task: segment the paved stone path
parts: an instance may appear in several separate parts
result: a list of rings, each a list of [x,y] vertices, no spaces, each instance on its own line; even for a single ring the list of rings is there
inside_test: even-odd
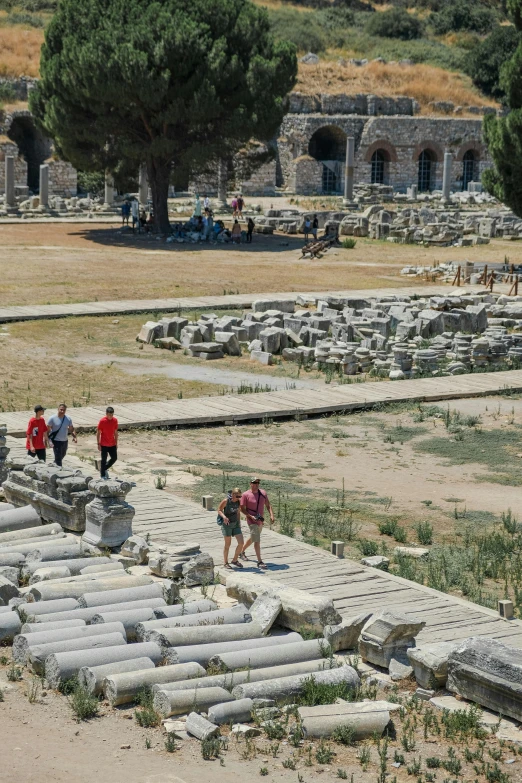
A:
[[[337,296],[374,297],[394,295],[449,295],[467,290],[480,290],[479,286],[463,289],[453,289],[448,286],[410,286],[396,289],[371,289],[304,292],[286,292],[230,295],[226,296],[205,296],[192,298],[188,297],[176,298],[96,302],[0,307],[0,323],[59,318],[74,316],[97,316],[159,311],[168,312],[195,310],[242,309],[250,307],[253,301],[263,299],[272,301],[279,300],[295,299],[300,293],[321,298],[326,295]]]
[[[200,427],[215,424],[231,425],[242,422],[321,415],[336,412],[348,412],[371,408],[394,402],[414,402],[441,401],[460,398],[486,396],[507,391],[522,392],[522,370],[412,380],[354,383],[336,386],[326,384],[320,389],[295,389],[247,394],[229,394],[159,402],[113,403],[121,429],[154,428],[163,426],[178,427]],[[77,431],[93,430],[105,412],[105,406],[75,408],[70,410]],[[0,423],[6,423],[10,436],[24,437],[31,411],[1,412]]]

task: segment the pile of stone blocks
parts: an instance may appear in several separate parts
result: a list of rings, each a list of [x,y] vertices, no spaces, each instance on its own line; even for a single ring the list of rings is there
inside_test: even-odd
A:
[[[412,615],[408,615],[392,611],[383,611],[371,617],[362,630],[359,642],[359,651],[363,660],[389,670],[392,679],[403,679],[413,672],[412,668],[407,655],[407,651],[415,646],[415,638],[424,627],[426,623]]]

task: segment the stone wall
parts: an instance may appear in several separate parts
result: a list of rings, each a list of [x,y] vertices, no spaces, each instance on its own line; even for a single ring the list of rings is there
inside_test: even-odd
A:
[[[289,180],[289,186],[291,191],[305,195],[315,195],[321,193],[322,189],[322,165],[315,159],[308,155],[302,155],[291,162],[291,172]]]
[[[77,171],[70,163],[57,159],[50,159],[45,162],[49,165],[49,194],[58,195],[66,197],[76,196],[77,192]]]
[[[5,158],[10,156],[15,158],[15,191],[17,195],[22,196],[27,195],[27,163],[19,154],[18,146],[13,142],[10,141],[0,142],[0,193],[5,193]]]
[[[248,179],[240,180],[238,184],[238,190],[245,195],[250,196],[267,196],[274,195],[275,191],[276,175],[276,161],[272,160],[262,165],[255,171],[251,173]]]
[[[407,96],[386,97],[367,94],[357,94],[353,95],[341,94],[325,94],[307,95],[294,91],[289,97],[289,114],[302,113],[308,114],[319,113],[327,115],[335,115],[339,114],[372,116],[383,115],[413,115],[418,113],[420,107],[416,100]]]

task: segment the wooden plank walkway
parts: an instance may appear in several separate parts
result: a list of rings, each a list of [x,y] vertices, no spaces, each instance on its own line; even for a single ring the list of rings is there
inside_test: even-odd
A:
[[[157,402],[114,404],[120,429],[201,426],[222,424],[231,425],[241,422],[300,416],[314,416],[336,412],[353,412],[395,402],[414,402],[441,401],[467,397],[485,396],[506,390],[522,392],[522,369],[502,372],[387,382],[371,382],[336,386],[326,385],[321,389],[295,389],[246,395],[229,394],[229,395]],[[104,405],[70,409],[77,431],[93,430],[105,412]],[[0,424],[6,423],[10,436],[24,437],[31,411],[0,413]]]
[[[417,639],[421,642],[453,641],[474,635],[493,638],[522,649],[522,622],[501,620],[497,612],[381,571],[366,567],[347,559],[339,560],[323,550],[300,541],[286,537],[265,528],[263,532],[262,549],[270,578],[290,586],[331,597],[336,607],[343,617],[349,617],[365,611],[379,611],[385,609],[398,609],[415,614],[426,621],[426,626]],[[135,487],[127,498],[137,510],[133,526],[135,533],[147,535],[159,546],[178,543],[188,540],[197,540],[213,557],[218,567],[222,562],[223,539],[216,521],[216,513],[207,511],[193,502],[153,489]],[[244,563],[243,573],[263,574],[253,564]]]
[[[320,298],[327,296],[348,296],[362,298],[396,295],[449,295],[484,288],[473,286],[462,289],[453,289],[449,286],[430,285],[389,289],[336,290],[332,291],[258,293],[221,296],[212,296],[133,300],[18,306],[8,306],[0,307],[0,323],[61,318],[75,316],[98,316],[160,311],[167,312],[198,310],[241,309],[251,307],[253,301],[260,300],[279,301],[291,299],[295,301],[300,294]]]
[[[331,597],[337,609],[344,618],[366,611],[377,611],[394,608],[417,615],[426,621],[426,626],[418,638],[421,642],[453,641],[473,635],[494,638],[522,649],[522,622],[501,620],[495,611],[381,571],[367,567],[348,559],[339,560],[323,550],[305,543],[282,535],[265,528],[263,532],[262,549],[270,578],[290,586]],[[144,536],[148,534],[156,546],[176,544],[188,540],[200,542],[203,550],[211,554],[218,568],[222,563],[223,538],[216,522],[216,512],[208,512],[196,503],[163,491],[138,485],[132,489],[127,498],[136,510],[133,526],[134,532]],[[16,456],[25,454],[24,441],[8,438],[8,445]],[[85,469],[85,465],[76,457],[66,456],[67,467]],[[244,563],[243,572],[264,575],[253,563]]]

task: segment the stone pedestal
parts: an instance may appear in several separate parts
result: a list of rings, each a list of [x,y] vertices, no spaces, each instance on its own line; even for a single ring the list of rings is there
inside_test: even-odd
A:
[[[346,151],[345,172],[344,195],[343,205],[350,205],[353,201],[354,169],[355,139],[352,137],[348,137],[347,140]]]
[[[141,164],[139,171],[139,199],[140,207],[145,208],[147,204],[148,200],[148,188],[147,169],[145,164]]]
[[[451,152],[444,152],[443,175],[443,180],[442,191],[443,191],[442,200],[447,203],[450,199],[451,185],[452,163],[453,158]]]
[[[6,439],[7,429],[6,425],[0,425],[0,486],[7,479],[8,471],[6,464],[6,459],[8,454],[10,450],[6,445]]]
[[[5,156],[5,206],[6,210],[10,210],[16,209],[15,188],[15,158],[12,156]]]
[[[86,526],[82,541],[98,546],[116,547],[120,545],[132,535],[132,522],[135,512],[134,508],[124,500],[132,488],[129,482],[113,480],[95,479],[89,483],[89,489],[95,496],[94,500],[87,504],[85,508],[86,514]]]
[[[49,205],[49,166],[46,164],[40,166],[39,187],[39,205],[40,209],[44,210],[48,209]]]

